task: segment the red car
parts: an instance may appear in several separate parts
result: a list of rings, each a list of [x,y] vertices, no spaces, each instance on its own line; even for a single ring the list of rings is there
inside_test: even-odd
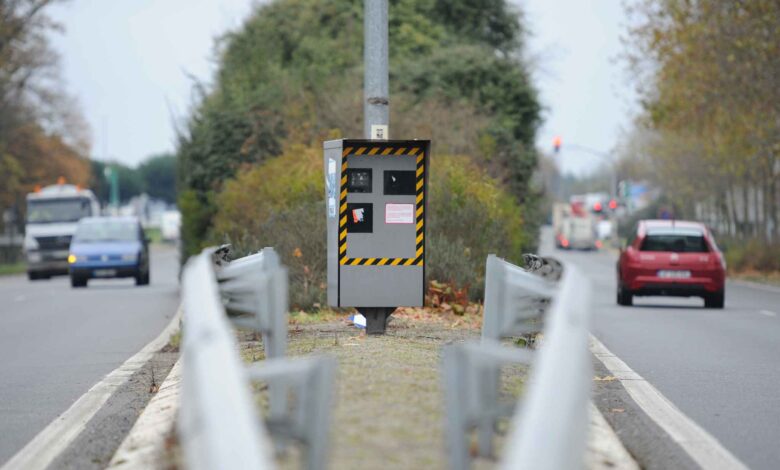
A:
[[[723,308],[725,288],[725,261],[710,232],[703,224],[689,221],[657,220],[644,220],[639,222],[635,232],[628,241],[627,247],[621,251],[617,267],[618,280],[617,303],[626,306],[632,305],[634,296],[699,296],[703,298],[707,308]]]

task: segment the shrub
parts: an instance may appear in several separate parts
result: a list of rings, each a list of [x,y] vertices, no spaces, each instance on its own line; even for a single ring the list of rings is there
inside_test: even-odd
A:
[[[759,239],[742,240],[734,239],[725,239],[720,241],[725,255],[729,271],[736,273],[748,271],[771,272],[776,272],[780,271],[780,243],[771,244]]]
[[[518,262],[521,254],[535,249],[535,238],[525,225],[523,211],[512,196],[502,189],[498,182],[488,176],[467,157],[435,156],[430,166],[430,195],[427,220],[427,274],[429,279],[449,282],[460,288],[468,288],[471,299],[481,298],[484,290],[484,271],[487,254],[493,253],[512,261]]]
[[[295,145],[286,150],[283,155],[239,172],[236,178],[228,181],[215,200],[217,209],[211,234],[212,243],[232,243],[236,256],[243,256],[266,247],[274,247],[289,270],[291,307],[295,309],[308,309],[325,302],[326,282],[324,183],[321,149]]]
[[[240,257],[269,245],[274,247],[290,270],[290,295],[292,308],[309,310],[324,303],[326,295],[326,238],[323,176],[320,149],[294,146],[279,157],[248,169],[227,183],[215,200],[217,210],[212,231],[212,243],[231,242]],[[523,251],[533,249],[533,239],[525,226],[521,209],[511,196],[466,157],[450,157],[436,156],[431,164],[430,196],[427,211],[427,275],[429,279],[451,283],[454,289],[466,289],[473,300],[481,297],[484,287],[484,267],[487,254],[492,253],[517,261]]]

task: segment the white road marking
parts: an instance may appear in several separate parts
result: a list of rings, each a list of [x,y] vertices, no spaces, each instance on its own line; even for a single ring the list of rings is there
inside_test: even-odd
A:
[[[83,395],[66,411],[54,420],[8,461],[0,470],[45,469],[78,437],[92,417],[98,412],[112,394],[152,358],[155,353],[161,349],[169,342],[171,334],[178,328],[181,315],[180,308],[160,335],[91,388]]]
[[[703,468],[734,469],[747,469],[747,467],[713,437],[697,424],[689,418],[655,388],[603,345],[598,339],[591,335],[590,350],[622,384],[631,397],[647,415],[660,427],[699,465]]]
[[[753,288],[775,293],[780,293],[780,287],[751,281],[737,280],[733,280],[729,279],[726,283],[748,288]]]
[[[777,315],[777,313],[772,311],[766,310],[761,310],[757,313],[770,317],[776,317]]]

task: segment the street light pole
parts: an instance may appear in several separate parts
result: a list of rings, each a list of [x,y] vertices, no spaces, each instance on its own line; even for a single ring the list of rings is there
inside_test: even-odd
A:
[[[389,125],[388,24],[388,0],[364,0],[364,136],[368,139],[388,139]]]

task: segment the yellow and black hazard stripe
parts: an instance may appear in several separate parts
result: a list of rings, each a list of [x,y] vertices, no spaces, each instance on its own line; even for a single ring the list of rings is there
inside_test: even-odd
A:
[[[405,145],[389,143],[390,144],[381,144],[345,146],[342,153],[342,160],[340,192],[339,229],[339,264],[355,266],[359,265],[394,266],[424,266],[424,211],[425,199],[424,195],[425,187],[425,145]],[[415,206],[416,240],[416,252],[414,258],[347,258],[347,247],[347,159],[348,155],[362,155],[371,156],[375,155],[412,156],[416,157],[416,202]]]

